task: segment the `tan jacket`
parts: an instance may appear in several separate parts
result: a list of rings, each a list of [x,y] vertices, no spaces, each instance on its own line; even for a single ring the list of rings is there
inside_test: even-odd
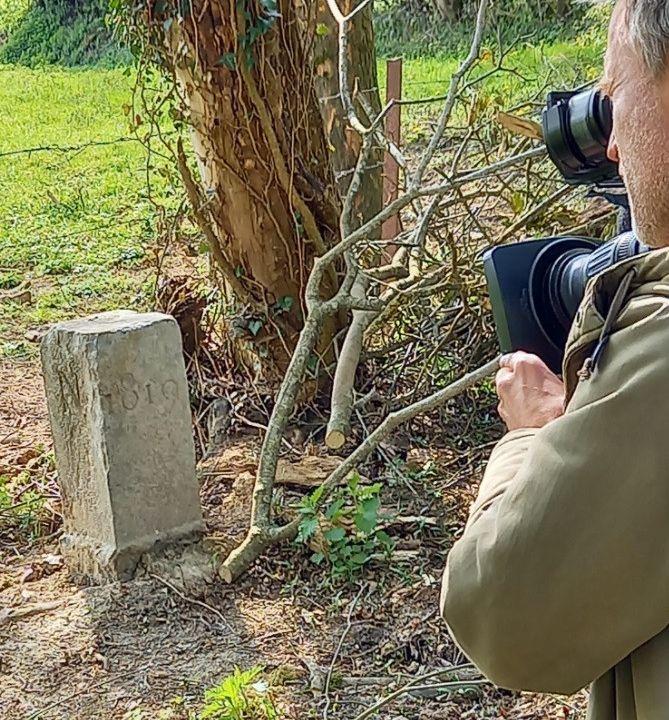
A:
[[[506,435],[494,449],[465,530],[449,554],[442,587],[441,610],[458,645],[493,682],[504,688],[570,694],[592,682],[588,718],[592,720],[669,720],[669,355],[669,248],[618,264],[591,282],[570,335],[563,369],[568,401],[565,415],[541,429],[517,430]],[[592,373],[578,373],[593,353],[617,291],[626,276],[631,282],[611,335]]]

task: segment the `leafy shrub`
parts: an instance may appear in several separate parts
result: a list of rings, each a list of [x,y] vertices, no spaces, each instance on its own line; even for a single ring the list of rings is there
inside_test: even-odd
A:
[[[318,547],[311,557],[312,561],[319,565],[327,559],[334,579],[350,579],[378,554],[390,555],[394,543],[380,525],[381,484],[362,485],[358,474],[353,474],[345,486],[336,490],[322,513],[319,509],[323,488],[317,488],[311,495],[304,498],[299,509],[302,516],[296,541]]]
[[[9,7],[14,0],[0,0],[6,5],[0,6],[0,30],[6,34],[6,40],[0,48],[0,62],[24,65],[31,67],[50,64],[73,66],[91,65],[114,66],[128,62],[129,54],[120,47],[105,21],[109,0],[19,0],[18,6],[20,10],[2,11],[2,7]]]
[[[479,3],[472,0],[464,0],[461,20],[453,21],[445,20],[437,9],[434,0],[379,0],[375,6],[375,26],[377,50],[380,56],[390,56],[419,57],[429,55],[459,55],[470,45],[473,21]],[[557,17],[556,4],[542,0],[505,0],[492,4],[489,13],[489,31],[491,40],[499,38],[507,44],[522,38],[531,39],[533,43],[573,38],[580,28],[580,20],[586,11],[582,3],[574,3],[567,17]]]
[[[0,0],[0,43],[5,42],[8,36],[24,17],[30,6],[30,0]]]

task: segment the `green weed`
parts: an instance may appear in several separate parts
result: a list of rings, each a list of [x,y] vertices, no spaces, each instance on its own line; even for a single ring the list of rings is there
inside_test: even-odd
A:
[[[262,668],[258,666],[245,671],[235,668],[232,674],[224,678],[219,684],[205,692],[205,704],[199,715],[200,720],[274,720],[278,717],[277,712],[271,697],[268,683],[261,678]]]
[[[30,487],[30,474],[25,471],[12,478],[5,475],[0,475],[0,532],[13,530],[30,540],[34,540],[42,534],[42,524],[46,501],[44,496]]]
[[[333,579],[351,579],[377,555],[389,556],[394,546],[392,539],[380,526],[381,484],[363,485],[355,472],[349,479],[345,486],[336,490],[322,513],[320,509],[323,492],[322,486],[303,499],[299,508],[301,516],[297,539],[298,543],[308,544],[317,534],[322,535],[323,548],[313,553],[311,558],[314,563],[328,562]]]

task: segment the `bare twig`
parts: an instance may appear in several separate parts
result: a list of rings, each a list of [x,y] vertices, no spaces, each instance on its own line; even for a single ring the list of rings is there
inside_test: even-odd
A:
[[[413,690],[420,689],[427,687],[438,687],[425,685],[425,681],[448,674],[456,672],[461,669],[473,666],[469,665],[465,666],[444,669],[432,672],[414,679],[410,681],[398,689],[368,708],[356,717],[354,720],[366,720],[374,715],[381,709],[399,697]],[[453,691],[461,690],[479,686],[482,684],[489,684],[488,681],[478,680],[458,680],[438,684],[439,688],[444,691],[448,690]]]
[[[345,629],[341,635],[330,664],[326,677],[324,690],[325,704],[323,711],[323,720],[328,720],[328,714],[330,706],[330,698],[329,694],[331,681],[335,665],[345,639],[349,632],[352,626],[352,614],[364,590],[364,586],[361,586],[358,592],[349,605]]]

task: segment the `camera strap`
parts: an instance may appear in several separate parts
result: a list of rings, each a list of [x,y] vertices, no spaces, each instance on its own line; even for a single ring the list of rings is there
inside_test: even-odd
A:
[[[623,277],[615,293],[607,314],[599,336],[598,341],[592,353],[585,361],[582,368],[578,374],[579,378],[583,380],[589,379],[595,371],[599,360],[608,343],[615,322],[626,300],[632,282],[637,273],[636,267],[632,267]]]

